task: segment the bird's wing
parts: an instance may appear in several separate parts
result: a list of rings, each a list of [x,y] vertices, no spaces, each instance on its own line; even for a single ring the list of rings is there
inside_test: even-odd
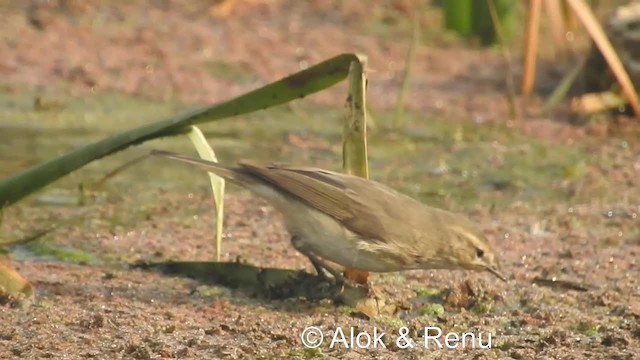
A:
[[[380,203],[371,199],[364,199],[358,192],[372,183],[364,179],[352,176],[315,168],[276,166],[263,166],[241,163],[243,169],[253,175],[274,186],[280,190],[293,196],[342,223],[350,230],[355,233],[368,238],[377,238],[382,232],[380,219],[385,217],[384,210],[375,205]],[[354,187],[353,183],[359,183],[359,187]],[[377,194],[369,194],[375,197]]]
[[[335,218],[340,220],[353,216],[352,211],[347,202],[344,185],[339,178],[334,177],[330,172],[324,170],[311,168],[297,168],[273,165],[269,166],[261,166],[243,162],[239,165],[251,174],[272,185],[279,190],[298,198],[314,208]]]

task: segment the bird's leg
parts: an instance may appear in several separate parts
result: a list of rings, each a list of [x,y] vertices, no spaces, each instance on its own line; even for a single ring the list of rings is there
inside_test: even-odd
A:
[[[293,247],[308,258],[314,267],[318,275],[326,280],[328,280],[326,272],[330,273],[338,284],[343,284],[345,280],[341,272],[333,267],[328,265],[305,247],[297,236],[292,236],[291,241]]]
[[[316,256],[312,253],[307,253],[309,254],[305,254],[309,259],[314,266],[321,276],[326,278],[326,274],[325,271],[331,274],[335,280],[336,284],[345,284],[345,279],[342,274],[341,271],[327,264],[322,260]]]
[[[330,280],[330,279],[327,274],[328,270],[325,269],[322,264],[321,260],[319,259],[311,253],[307,254],[303,253],[309,260],[313,266],[317,274],[317,275],[325,280]]]
[[[327,272],[333,276],[336,286],[342,287],[346,285],[352,288],[360,288],[364,287],[366,289],[368,296],[378,298],[378,294],[372,286],[368,282],[366,277],[364,278],[364,282],[355,281],[351,278],[344,276],[342,268],[338,269],[329,265],[324,261],[315,255],[312,251],[307,248],[298,236],[292,236],[291,241],[293,247],[308,258],[314,267],[319,276],[325,280],[329,280],[326,275]],[[364,274],[368,277],[368,272],[363,272],[358,270],[354,270]]]

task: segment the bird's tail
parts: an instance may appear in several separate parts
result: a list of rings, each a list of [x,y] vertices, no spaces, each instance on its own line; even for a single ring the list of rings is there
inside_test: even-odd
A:
[[[248,185],[251,181],[250,177],[238,169],[220,164],[215,162],[183,155],[177,153],[154,149],[151,152],[152,155],[159,156],[184,162],[201,168],[209,172],[211,172],[219,176],[242,185]]]

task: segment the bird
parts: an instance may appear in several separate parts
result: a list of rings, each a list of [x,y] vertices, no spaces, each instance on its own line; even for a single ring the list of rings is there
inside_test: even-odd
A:
[[[338,281],[345,281],[340,272],[326,262],[361,271],[382,273],[412,270],[427,270],[436,269],[486,271],[506,282],[506,277],[501,273],[498,258],[486,237],[480,232],[475,224],[462,215],[424,204],[379,182],[352,175],[317,168],[271,164],[266,166],[244,161],[232,166],[162,150],[152,150],[150,154],[183,162],[198,167],[246,188],[269,203],[282,214],[285,227],[290,234],[293,247],[309,259],[320,276],[324,275],[325,270]]]

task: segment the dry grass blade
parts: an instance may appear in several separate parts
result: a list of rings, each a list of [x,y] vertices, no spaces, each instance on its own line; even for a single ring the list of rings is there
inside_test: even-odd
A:
[[[547,19],[549,20],[549,25],[552,38],[556,48],[559,49],[560,54],[565,55],[567,51],[567,44],[565,36],[566,32],[565,19],[564,21],[563,15],[562,2],[557,0],[543,0],[543,5]]]
[[[561,13],[563,17],[565,26],[567,32],[574,32],[578,29],[578,24],[575,13],[571,9],[567,1],[558,1],[562,9]]]
[[[621,61],[600,24],[591,10],[584,0],[567,0],[568,3],[587,30],[609,66],[621,87],[624,95],[628,101],[636,116],[640,116],[640,104],[638,104],[638,96],[633,84]]]
[[[365,70],[366,68],[367,60],[364,55],[359,55],[350,64],[348,77],[349,85],[349,93],[347,99],[347,106],[348,112],[344,119],[343,138],[343,171],[348,174],[359,176],[364,178],[368,178],[368,168],[367,129],[366,92],[367,79]],[[346,268],[343,275],[348,279],[361,283],[366,283],[370,273],[358,270]]]
[[[366,113],[366,87],[367,81],[365,70],[367,60],[365,56],[359,55],[357,60],[352,61],[349,68],[349,94],[347,98],[347,106],[348,112],[345,118],[343,133],[343,169],[345,173],[368,178],[368,163],[366,131],[367,124]]]
[[[225,180],[221,177],[213,173],[209,172],[210,181],[214,198],[216,213],[216,256],[218,261],[220,261],[224,214],[224,202]],[[190,131],[187,135],[196,149],[200,157],[206,160],[216,162],[218,161],[213,149],[209,145],[202,131],[197,126],[191,126]]]
[[[525,33],[525,42],[523,64],[523,70],[524,68],[521,90],[523,95],[529,95],[532,90],[534,81],[538,40],[538,31],[540,19],[541,5],[541,0],[530,0],[527,15],[527,21]]]

